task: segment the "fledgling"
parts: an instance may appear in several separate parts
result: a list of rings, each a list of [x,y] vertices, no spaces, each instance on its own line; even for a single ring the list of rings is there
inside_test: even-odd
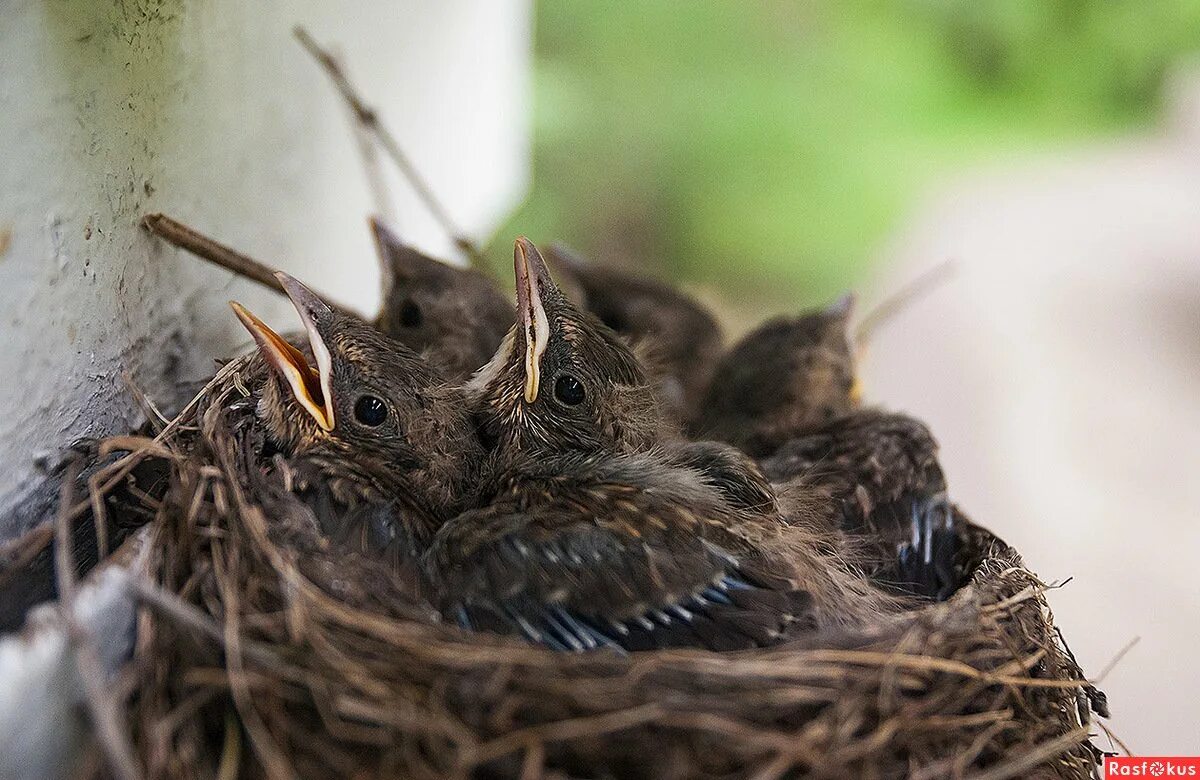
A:
[[[581,306],[591,312],[645,355],[648,367],[658,382],[660,398],[665,412],[680,423],[692,416],[715,368],[723,346],[722,330],[715,316],[702,304],[676,287],[656,280],[588,262],[573,251],[561,245],[551,245],[546,256],[568,293],[575,293]]]
[[[382,307],[374,323],[381,332],[422,354],[451,380],[463,380],[491,358],[513,322],[514,312],[509,298],[498,289],[491,278],[476,270],[453,266],[430,257],[407,245],[379,219],[371,219],[371,226],[384,271],[385,288]]]
[[[683,451],[660,445],[652,389],[629,349],[606,327],[573,307],[555,287],[537,249],[520,238],[515,251],[519,322],[493,361],[472,380],[470,391],[494,454],[482,504],[441,527],[425,559],[436,605],[466,628],[516,634],[558,650],[700,646],[722,649],[762,645],[819,625],[856,624],[895,604],[831,556],[807,526],[783,524],[765,482],[765,501],[754,481],[728,477],[741,456],[723,457],[720,446]]]
[[[897,591],[940,599],[948,597],[963,582],[964,572],[957,535],[966,525],[947,495],[947,482],[937,457],[937,442],[924,424],[908,416],[875,409],[862,409],[824,424],[804,436],[793,439],[760,463],[765,475],[778,485],[801,485],[810,504],[815,500],[825,505],[820,513],[856,541],[855,560],[874,580]]]
[[[690,428],[694,437],[727,441],[757,458],[767,455],[792,438],[855,409],[858,404],[854,355],[847,332],[853,299],[847,296],[828,308],[794,317],[773,318],[746,335],[721,358]]]
[[[619,453],[649,449],[669,431],[657,402],[653,384],[636,356],[619,336],[595,317],[572,304],[556,286],[540,253],[528,239],[519,238],[516,245],[514,262],[518,318],[492,359],[467,383],[466,390],[478,417],[481,434],[492,445],[501,470],[507,457],[548,455],[571,451]]]
[[[773,319],[748,335],[726,355],[717,371],[695,430],[735,444],[757,457],[764,474],[778,492],[787,494],[789,486],[801,486],[805,512],[848,539],[842,554],[869,573],[874,580],[896,591],[941,599],[951,594],[963,580],[956,526],[964,526],[948,498],[946,481],[936,456],[937,446],[927,427],[912,417],[861,406],[853,352],[848,334],[852,298],[846,297],[827,309],[798,317]],[[785,500],[782,512],[791,513]]]
[[[237,303],[231,305],[254,339],[264,363],[256,413],[272,446],[284,454],[299,480],[298,490],[314,505],[319,522],[332,537],[356,541],[365,550],[410,560],[424,547],[439,524],[461,510],[482,454],[460,387],[444,379],[412,350],[387,338],[357,318],[335,310],[293,278],[282,273],[278,276],[305,329],[296,346]]]

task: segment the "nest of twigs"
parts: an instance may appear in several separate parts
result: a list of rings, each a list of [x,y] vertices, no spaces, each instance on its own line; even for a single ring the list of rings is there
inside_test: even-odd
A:
[[[1094,777],[1099,753],[1089,742],[1090,712],[1103,710],[1103,697],[1086,681],[1053,625],[1041,584],[1013,549],[981,528],[969,532],[978,563],[970,582],[949,600],[884,624],[867,634],[815,635],[805,642],[752,652],[663,651],[631,654],[559,654],[500,637],[461,632],[406,595],[384,564],[330,546],[319,534],[310,511],[288,492],[288,472],[281,460],[266,469],[255,451],[248,402],[229,388],[152,440],[123,440],[128,462],[158,460],[170,471],[160,496],[134,491],[154,516],[137,541],[150,547],[151,577],[138,589],[142,604],[126,709],[130,740],[149,777],[697,777]]]

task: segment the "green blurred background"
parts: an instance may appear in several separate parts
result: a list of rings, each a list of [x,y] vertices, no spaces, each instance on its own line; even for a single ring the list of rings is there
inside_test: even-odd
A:
[[[599,261],[634,265],[679,280],[728,304],[783,311],[828,298],[862,279],[874,252],[932,184],[972,164],[1067,147],[1153,122],[1165,72],[1184,53],[1200,50],[1200,3],[1195,0],[894,0],[890,2],[719,2],[546,0],[537,3],[533,190],[528,200],[503,229],[491,257],[506,264],[512,234],[564,241]]]

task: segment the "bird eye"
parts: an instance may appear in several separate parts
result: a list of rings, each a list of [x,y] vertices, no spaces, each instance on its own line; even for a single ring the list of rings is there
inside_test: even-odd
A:
[[[571,406],[577,405],[583,401],[585,397],[585,392],[583,384],[575,377],[568,374],[564,374],[557,379],[554,390],[555,398],[562,403]]]
[[[413,328],[419,326],[422,321],[422,313],[419,305],[414,302],[410,299],[404,301],[400,308],[399,313],[400,324],[405,327]]]
[[[380,425],[387,419],[388,409],[385,403],[378,397],[371,395],[364,395],[357,400],[354,409],[355,419],[362,424],[371,427],[376,427]]]

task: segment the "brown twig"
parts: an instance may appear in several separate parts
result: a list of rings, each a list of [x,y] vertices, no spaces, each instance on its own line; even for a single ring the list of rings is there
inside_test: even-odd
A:
[[[142,224],[151,232],[178,247],[184,249],[194,255],[260,284],[277,292],[284,292],[282,285],[274,276],[276,270],[204,235],[164,214],[154,213],[143,216]]]
[[[60,490],[60,501],[56,524],[55,545],[56,581],[59,593],[59,610],[75,655],[75,659],[98,741],[112,774],[122,780],[136,780],[141,777],[128,733],[122,724],[121,708],[106,684],[108,676],[91,635],[79,622],[75,612],[76,583],[73,538],[69,516],[75,482],[79,475],[80,467],[76,459],[68,465]]]
[[[394,209],[384,172],[380,163],[379,151],[371,129],[361,122],[353,104],[348,101],[344,101],[351,125],[373,205],[374,213],[381,218],[394,222]],[[329,50],[329,56],[337,62],[339,71],[344,74],[349,73],[338,51]]]
[[[343,99],[350,107],[357,120],[377,141],[413,188],[424,205],[441,227],[468,256],[473,267],[483,267],[483,256],[479,247],[457,225],[402,149],[395,137],[381,121],[376,110],[365,103],[360,94],[349,80],[337,60],[318,43],[304,27],[298,26],[292,31],[300,43],[326,72]]]
[[[954,260],[947,260],[922,273],[879,303],[864,316],[857,326],[855,333],[856,342],[862,349],[878,329],[920,297],[934,290],[951,279],[957,271],[957,266]]]
[[[155,213],[143,216],[142,224],[150,232],[176,246],[198,257],[259,284],[277,293],[286,294],[282,285],[275,276],[277,270],[235,250],[164,214]],[[319,297],[341,312],[358,317],[356,312],[331,300],[328,296],[316,291]]]
[[[1058,736],[1016,756],[1012,759],[979,773],[970,775],[971,780],[1005,780],[1009,778],[1026,776],[1029,771],[1077,746],[1081,741],[1088,738],[1088,728],[1082,727]]]

